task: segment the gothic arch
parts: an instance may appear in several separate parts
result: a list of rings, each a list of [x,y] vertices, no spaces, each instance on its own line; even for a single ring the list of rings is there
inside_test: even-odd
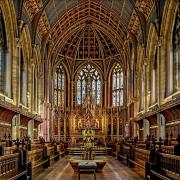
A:
[[[156,57],[158,42],[158,35],[155,27],[154,24],[151,24],[150,29],[148,35],[148,39],[147,43],[148,41],[147,47],[148,51],[147,52],[147,65],[146,69],[147,67],[146,78],[147,76],[146,81],[146,89],[147,87],[146,91],[149,92],[151,92],[150,97],[151,99],[152,95],[152,82],[154,82],[154,80],[152,76],[153,76],[152,72],[154,67],[155,68],[158,68],[154,66],[157,64],[157,57]],[[148,106],[149,105],[151,105],[151,102],[149,98]],[[156,78],[157,76],[153,77]]]
[[[110,69],[109,68],[108,77],[107,91],[108,93],[106,94],[111,94],[108,99],[108,104],[109,108],[111,106],[112,96],[111,88],[112,84],[111,78],[112,74],[112,72],[117,64],[119,64],[121,66],[123,73],[123,82],[124,80],[123,84],[123,88],[126,89],[126,85],[125,82],[127,80],[126,77],[126,73],[124,67],[123,68],[121,61],[120,63],[117,59],[115,60],[111,63],[112,65]],[[123,99],[125,98],[125,94],[123,96],[124,98]]]
[[[103,93],[103,76],[98,68],[98,66],[93,63],[89,62],[81,64],[81,66],[79,66],[75,74],[74,79],[76,83],[74,87],[75,89],[75,97],[77,98],[78,90],[77,92],[77,87],[78,79],[80,75],[80,73],[86,66],[88,70],[89,70],[88,65],[89,65],[95,70],[92,72],[90,71],[87,72],[94,73],[92,74],[94,75],[90,77],[92,78],[93,77],[93,80],[91,79],[92,80],[91,84],[92,92],[96,92],[95,93],[94,97],[97,104],[98,105],[102,105],[103,103],[102,95]],[[80,104],[82,103],[83,97],[83,93],[82,95],[83,89],[82,91],[83,83],[84,79],[82,78],[82,79],[78,81],[81,82],[80,88],[81,86],[81,91],[78,92],[81,92],[80,98],[81,100]],[[86,88],[88,87],[87,82],[85,79],[86,83],[85,84]],[[85,77],[86,72],[84,72],[84,76],[82,76],[80,77]],[[100,92],[100,97],[98,96],[98,92]],[[76,99],[75,101],[77,105],[78,104]],[[97,87],[94,89],[93,91],[93,87],[94,87]],[[98,89],[98,87],[100,87],[100,91]],[[85,94],[87,95],[87,89]],[[93,82],[95,83],[94,86],[93,86]],[[98,74],[95,73],[97,72]],[[101,85],[98,85],[99,84]]]
[[[164,59],[163,64],[165,81],[164,86],[162,89],[164,89],[165,93],[165,97],[167,97],[173,94],[174,92],[174,88],[173,69],[173,46],[172,44],[173,32],[176,16],[179,4],[175,1],[167,0],[165,6],[162,20],[161,31],[161,35],[163,38],[162,46],[163,52],[161,55],[161,59]]]
[[[142,46],[140,45],[139,44],[137,50],[139,53],[137,57],[137,62],[136,77],[136,94],[137,100],[136,102],[137,110],[139,110],[141,105],[141,84],[143,79],[144,69],[144,50]]]

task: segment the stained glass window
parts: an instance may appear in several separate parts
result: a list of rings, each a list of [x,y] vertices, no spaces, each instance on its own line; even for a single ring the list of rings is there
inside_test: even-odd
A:
[[[121,67],[120,64],[117,63],[114,68],[112,74],[112,105],[115,106],[122,106],[123,104],[123,72]]]
[[[141,87],[141,110],[145,109],[144,108],[144,92],[145,94],[144,89],[144,78],[142,78]]]
[[[83,103],[83,99],[87,96],[87,90],[90,89],[92,93],[93,98],[95,101],[96,105],[100,105],[101,103],[101,81],[99,73],[92,65],[88,64],[79,72],[77,79],[76,89],[77,93],[77,104],[80,105]]]
[[[64,98],[65,94],[64,96],[65,84],[65,74],[64,69],[62,65],[59,65],[56,70],[55,74],[54,75],[54,104],[58,106],[64,106]]]
[[[34,111],[37,111],[38,99],[38,79],[37,76],[38,78],[37,70],[36,68],[34,71]]]
[[[157,50],[156,48],[155,53],[154,60],[152,66],[152,73],[151,71],[152,75],[151,74],[152,77],[151,86],[151,90],[152,94],[151,99],[152,104],[153,104],[157,102]]]
[[[5,63],[6,53],[7,47],[5,27],[3,16],[1,11],[0,13],[0,90],[3,94],[4,88],[5,83],[4,85],[5,80],[4,77],[5,79],[4,74]],[[9,71],[8,73],[10,74]]]
[[[174,58],[173,64],[174,66],[174,87],[175,89],[180,87],[180,34],[179,36],[180,32],[180,7],[177,12],[176,19],[174,27],[173,36],[173,42]]]
[[[27,90],[26,86],[27,88],[26,84],[27,86],[26,79],[27,79],[25,65],[23,54],[22,50],[21,48],[20,57],[20,100],[21,104],[26,105],[27,99],[26,88]]]

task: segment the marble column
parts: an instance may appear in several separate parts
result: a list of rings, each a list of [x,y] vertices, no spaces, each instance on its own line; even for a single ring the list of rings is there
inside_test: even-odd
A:
[[[32,139],[30,140],[34,139],[34,120],[33,119],[29,121],[28,122],[28,136]]]
[[[14,115],[14,117],[12,119],[12,140],[14,140],[18,138],[20,138],[20,114],[16,114],[18,115]]]
[[[150,128],[149,121],[147,119],[143,119],[143,138],[145,141],[148,134],[149,136],[150,132]]]

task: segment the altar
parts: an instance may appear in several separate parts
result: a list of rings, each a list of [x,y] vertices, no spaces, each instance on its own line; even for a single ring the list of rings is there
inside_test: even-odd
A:
[[[74,111],[72,117],[71,132],[72,141],[74,144],[78,142],[76,141],[82,140],[84,131],[88,128],[92,128],[91,129],[94,135],[94,140],[96,140],[100,138],[104,140],[105,142],[105,136],[106,132],[105,129],[106,129],[105,125],[106,125],[105,121],[105,117],[102,110],[102,106],[101,105],[97,105],[93,95],[92,92],[91,85],[87,86],[87,93],[85,97],[83,98],[83,102],[81,106],[76,106],[74,109]],[[91,84],[91,82],[87,82],[90,84]]]

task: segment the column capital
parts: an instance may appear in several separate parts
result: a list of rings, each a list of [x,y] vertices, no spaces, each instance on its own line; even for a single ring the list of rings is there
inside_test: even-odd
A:
[[[162,46],[163,42],[163,36],[159,36],[157,40],[157,46],[160,47]]]
[[[18,27],[21,29],[23,25],[24,21],[21,19],[19,19],[18,22]]]

